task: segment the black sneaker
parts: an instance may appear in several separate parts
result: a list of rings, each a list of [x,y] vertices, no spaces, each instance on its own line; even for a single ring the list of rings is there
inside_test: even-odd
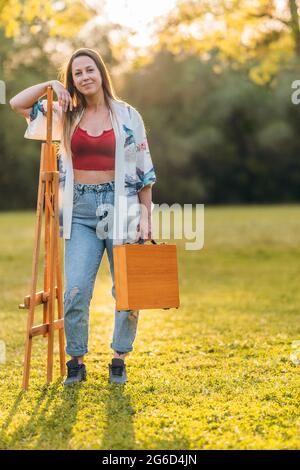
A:
[[[68,384],[78,383],[84,380],[86,380],[86,368],[85,364],[79,364],[77,360],[75,359],[71,359],[73,360],[69,360],[66,364],[68,369],[68,374],[66,379],[64,383],[64,385],[70,385]]]
[[[118,358],[113,358],[111,364],[109,364],[109,382],[112,383],[124,383],[127,381],[126,366],[123,360]]]

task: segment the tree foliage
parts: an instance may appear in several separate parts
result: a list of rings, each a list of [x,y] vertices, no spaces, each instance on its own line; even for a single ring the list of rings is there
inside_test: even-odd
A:
[[[221,76],[214,73],[214,60],[202,63],[197,56],[180,57],[162,49],[152,62],[126,78],[124,92],[144,114],[150,145],[158,175],[158,183],[153,192],[158,201],[176,202],[235,203],[274,202],[300,200],[300,162],[298,156],[300,152],[299,123],[300,109],[291,102],[291,83],[293,75],[285,71],[278,76],[278,83],[275,89],[260,86],[250,80],[246,71],[227,69]]]
[[[291,82],[299,77],[292,58],[297,57],[297,11],[292,10],[291,0],[282,11],[274,10],[274,3],[270,1],[224,0],[180,1],[176,11],[166,19],[160,33],[160,41],[145,58],[140,56],[132,68],[119,75],[114,71],[122,69],[129,45],[126,39],[126,30],[117,25],[101,24],[88,19],[71,38],[62,31],[73,26],[72,8],[87,8],[80,2],[45,2],[43,11],[40,2],[18,2],[0,0],[0,76],[6,82],[7,100],[21,90],[34,84],[58,77],[58,68],[74,49],[84,46],[97,48],[111,72],[118,96],[135,105],[144,117],[151,151],[158,178],[153,193],[155,202],[226,203],[300,201],[300,165],[298,156],[300,152],[299,124],[300,108],[291,103]],[[24,141],[25,119],[13,112],[10,107],[1,105],[0,110],[1,127],[0,138],[1,171],[0,176],[0,209],[34,207],[36,203],[40,150],[40,142]],[[124,41],[112,43],[110,32],[119,32]],[[61,7],[60,16],[53,15],[54,5]],[[211,19],[217,19],[219,27],[209,28]],[[96,14],[101,14],[99,2]],[[260,7],[254,10],[253,3]],[[33,9],[26,9],[30,3]],[[291,18],[296,21],[292,27]],[[274,86],[268,86],[271,80]]]
[[[218,58],[215,70],[219,72],[229,65],[235,68],[247,69],[252,80],[259,84],[269,83],[283,67],[289,68],[295,66],[295,62],[300,60],[300,36],[298,10],[296,0],[286,0],[284,5],[276,0],[178,0],[177,6],[166,19],[162,19],[157,28],[159,39],[158,48],[163,45],[176,54],[182,51],[198,55],[204,60],[216,54]]]
[[[2,0],[0,4],[0,24],[4,29],[6,37],[21,38],[24,28],[30,25],[29,33],[34,34],[38,32],[43,28],[47,28],[50,37],[71,38],[90,20],[96,11],[90,7],[82,0],[64,0],[60,1],[48,0],[22,0]]]

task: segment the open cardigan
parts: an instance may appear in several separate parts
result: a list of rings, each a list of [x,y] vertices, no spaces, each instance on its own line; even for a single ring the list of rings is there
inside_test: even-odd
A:
[[[114,245],[134,242],[140,214],[140,210],[138,192],[147,185],[153,185],[157,180],[150,153],[143,120],[139,112],[132,106],[125,102],[109,98],[112,110],[110,115],[116,139],[115,156],[115,185],[113,219],[113,241]],[[67,154],[61,142],[58,155],[59,187],[59,208],[60,236],[67,240],[71,238],[73,199],[73,185],[74,181],[72,156]],[[34,102],[30,116],[26,119],[28,124],[24,137],[28,139],[46,140],[47,107],[47,99]],[[60,142],[62,133],[62,108],[54,100],[53,109],[52,140]],[[73,132],[82,117],[84,109],[74,122]],[[151,203],[151,213],[155,204]]]

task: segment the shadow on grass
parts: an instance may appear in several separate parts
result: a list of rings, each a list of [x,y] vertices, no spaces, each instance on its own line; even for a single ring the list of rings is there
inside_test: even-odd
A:
[[[163,430],[158,434],[156,430],[145,427],[145,434],[141,439],[140,443],[136,440],[134,417],[136,413],[131,401],[131,397],[126,392],[126,385],[110,384],[108,388],[106,402],[105,401],[106,410],[105,427],[103,433],[101,448],[103,450],[124,450],[171,449],[190,449],[191,444],[188,438],[182,434],[181,430],[174,428],[167,438]],[[149,432],[152,437],[147,437]]]
[[[10,435],[6,433],[13,418],[17,411],[20,413],[20,407],[24,392],[20,392],[15,401],[12,407],[1,431],[2,441],[6,449],[48,449],[55,448],[65,449],[69,448],[68,443],[72,433],[73,426],[76,422],[78,398],[81,384],[77,384],[66,388],[61,389],[62,385],[62,380],[60,378],[49,386],[45,386],[37,399],[35,404],[26,423],[17,427],[14,432]]]
[[[17,396],[10,410],[8,415],[1,428],[0,433],[0,448],[3,449],[10,449],[7,445],[8,438],[7,437],[7,430],[17,412],[23,398],[23,396],[27,393],[23,390],[21,390]]]
[[[136,447],[133,418],[134,418],[135,411],[131,403],[131,399],[129,395],[125,393],[126,384],[109,384],[107,394],[107,398],[105,403],[106,411],[105,426],[103,434],[101,449],[105,450],[130,449],[135,449]]]
[[[16,397],[14,402],[0,431],[0,449],[69,449],[73,447],[70,442],[73,436],[73,430],[77,419],[79,395],[82,384],[64,387],[60,378],[53,383],[40,389],[37,397],[27,395],[27,392],[20,391]],[[105,412],[104,425],[101,444],[96,448],[106,450],[170,449],[190,449],[190,442],[176,427],[167,435],[157,422],[159,429],[155,429],[156,424],[145,426],[145,434],[137,441],[135,433],[135,426],[134,419],[136,412],[130,395],[126,390],[126,385],[114,384],[109,384],[105,392],[106,397],[104,399]],[[14,423],[15,418],[23,421]],[[87,405],[93,406],[92,402]]]

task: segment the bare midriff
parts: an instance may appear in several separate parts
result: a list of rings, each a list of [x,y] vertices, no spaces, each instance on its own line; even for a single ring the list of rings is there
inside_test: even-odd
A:
[[[115,178],[115,170],[98,171],[88,170],[81,170],[75,169],[73,170],[74,174],[74,180],[76,183],[85,184],[100,184],[113,181]]]
[[[106,119],[101,115],[85,111],[83,117],[78,125],[91,137],[100,136],[104,130],[110,130],[112,127],[112,123],[109,114],[108,110],[106,108]],[[109,182],[114,181],[115,177],[115,169],[99,170],[91,170],[73,169],[74,177],[74,182],[82,184],[100,184]],[[100,129],[95,123],[100,122],[102,121],[102,128]]]

